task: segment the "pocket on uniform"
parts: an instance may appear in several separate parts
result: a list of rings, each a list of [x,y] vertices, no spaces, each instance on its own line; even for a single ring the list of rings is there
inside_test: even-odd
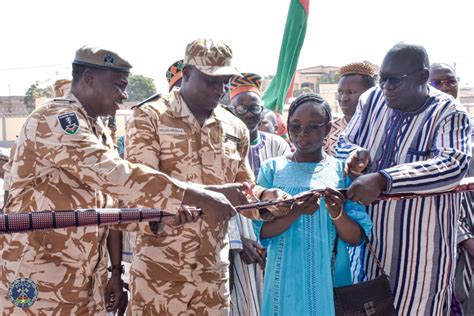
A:
[[[238,147],[236,143],[231,141],[228,141],[224,143],[223,148],[223,154],[226,159],[230,160],[234,160],[239,162],[241,161],[241,157],[239,151],[238,152]]]
[[[88,261],[94,247],[97,248],[97,245],[91,242],[84,240],[84,238],[79,238],[73,235],[80,235],[84,233],[81,228],[77,228],[81,231],[77,233],[68,231],[71,229],[63,229],[45,232],[43,237],[42,244],[45,250],[45,255],[61,258],[61,261],[74,264],[80,266],[81,262]]]
[[[232,141],[228,141],[223,144],[222,159],[222,166],[224,171],[223,178],[224,182],[235,182],[235,176],[237,173],[240,165],[242,161],[242,156],[241,158],[240,153],[238,150],[238,145]]]
[[[188,155],[190,150],[189,145],[189,138],[186,134],[177,132],[175,133],[167,133],[159,135],[160,143],[161,156],[168,157],[172,157],[177,158]]]
[[[24,273],[29,273],[31,279],[38,284],[40,294],[40,298],[55,301],[60,301],[65,304],[75,304],[82,300],[87,300],[91,284],[91,277],[86,275],[92,263],[87,260],[91,253],[98,251],[91,242],[81,240],[74,236],[74,233],[64,229],[59,229],[54,231],[40,232],[35,236],[36,240],[36,245],[32,246],[31,250],[26,253],[23,260],[25,264],[21,266]]]

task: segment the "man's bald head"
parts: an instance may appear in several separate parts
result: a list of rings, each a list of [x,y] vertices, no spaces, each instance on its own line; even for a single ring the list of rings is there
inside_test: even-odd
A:
[[[428,90],[427,85],[429,74],[429,60],[427,52],[423,46],[404,43],[398,43],[389,50],[385,56],[380,69],[380,84],[384,93],[387,105],[392,108],[407,112],[415,111],[423,105],[428,95]]]
[[[444,63],[433,63],[430,67],[430,73],[433,69],[433,71],[443,69],[447,69],[451,71],[451,72],[455,74],[456,72],[454,68],[448,64]]]
[[[384,59],[384,63],[387,58],[392,59],[396,59],[400,67],[404,66],[411,69],[413,71],[417,69],[429,68],[430,66],[428,55],[426,50],[423,46],[414,44],[409,44],[401,42],[396,44],[389,50]]]
[[[430,85],[456,98],[458,94],[458,80],[456,74],[455,69],[449,65],[445,63],[433,63],[430,68],[430,74],[429,81]]]

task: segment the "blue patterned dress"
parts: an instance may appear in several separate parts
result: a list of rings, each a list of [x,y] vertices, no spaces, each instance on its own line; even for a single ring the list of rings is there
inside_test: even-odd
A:
[[[312,215],[304,215],[298,218],[283,234],[267,239],[260,239],[261,244],[268,248],[268,255],[265,273],[262,307],[262,315],[334,315],[333,294],[333,286],[339,286],[346,285],[351,283],[349,260],[345,243],[339,241],[335,272],[336,278],[333,282],[332,254],[336,231],[322,200],[319,210]],[[261,167],[257,183],[268,188],[279,188],[293,195],[312,189],[323,188],[330,186],[336,188],[346,188],[349,184],[349,178],[342,178],[343,163],[329,156],[324,163],[297,163],[289,161],[284,157],[279,157],[265,162]],[[344,205],[345,212],[365,230],[368,235],[372,227],[364,206],[348,201]],[[256,234],[260,237],[260,231],[263,223],[255,221],[254,226]]]

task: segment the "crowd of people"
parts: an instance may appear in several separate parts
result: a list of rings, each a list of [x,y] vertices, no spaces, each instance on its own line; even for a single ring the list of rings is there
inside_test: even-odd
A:
[[[473,193],[450,193],[407,199],[378,200],[380,194],[428,193],[448,191],[473,172],[470,163],[472,125],[468,113],[457,100],[458,79],[453,68],[443,63],[430,64],[426,50],[420,45],[398,43],[387,52],[380,67],[367,61],[350,63],[340,68],[337,99],[343,115],[334,118],[329,103],[316,93],[303,93],[290,103],[287,119],[264,107],[261,75],[240,72],[232,65],[232,48],[220,41],[204,38],[193,41],[186,48],[184,58],[172,64],[166,74],[170,92],[154,95],[134,106],[124,137],[116,139],[113,116],[127,96],[126,91],[131,64],[114,51],[86,45],[77,50],[73,63],[70,91],[34,111],[25,122],[11,153],[5,156],[5,214],[51,210],[122,207],[160,208],[173,215],[172,223],[152,222],[71,228],[0,235],[0,304],[3,314],[14,315],[226,315],[335,315],[334,289],[374,279],[381,274],[379,264],[389,276],[394,308],[398,315],[473,315],[472,271],[474,254]],[[274,205],[237,211],[237,206],[260,201],[277,201]],[[229,104],[220,104],[225,94],[229,94]]]

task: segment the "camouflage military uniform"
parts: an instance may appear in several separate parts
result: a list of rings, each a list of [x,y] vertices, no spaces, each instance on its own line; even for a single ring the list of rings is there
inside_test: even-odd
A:
[[[37,210],[106,207],[109,200],[107,194],[128,204],[150,207],[159,207],[175,214],[180,206],[187,185],[144,166],[135,165],[121,159],[111,145],[110,138],[105,140],[101,120],[91,118],[73,95],[69,95],[66,99],[56,100],[38,109],[30,115],[21,130],[11,170],[10,196],[6,208],[6,213]],[[62,315],[94,315],[105,313],[104,304],[105,271],[106,261],[105,250],[106,228],[86,227],[34,232],[27,234],[4,235],[0,237],[0,304],[4,314],[50,315],[56,312]],[[6,295],[10,285],[18,277],[29,278],[38,285],[38,300],[29,308],[22,309],[14,306]],[[66,115],[77,119],[78,126],[72,126],[68,134],[58,118]]]
[[[229,307],[228,272],[228,246],[227,223],[219,227],[211,227],[200,218],[197,222],[178,227],[165,226],[164,231],[156,235],[138,233],[131,271],[132,315],[169,314],[174,315],[187,310],[192,314],[226,315]],[[167,174],[176,179],[209,185],[248,181],[253,183],[253,176],[246,159],[249,148],[248,132],[244,124],[219,105],[201,127],[184,102],[177,88],[167,96],[155,102],[146,104],[135,109],[128,126],[126,141],[126,154],[128,160],[145,164]]]

